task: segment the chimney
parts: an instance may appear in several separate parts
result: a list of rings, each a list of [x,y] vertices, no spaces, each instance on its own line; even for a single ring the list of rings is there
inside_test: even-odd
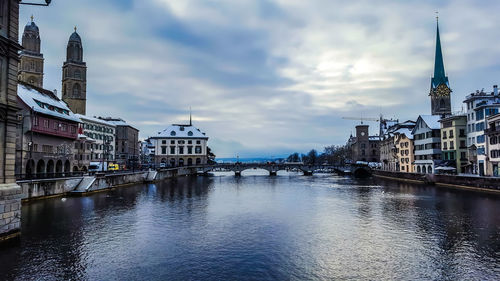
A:
[[[499,95],[498,94],[498,86],[497,85],[493,85],[494,93],[495,96]]]

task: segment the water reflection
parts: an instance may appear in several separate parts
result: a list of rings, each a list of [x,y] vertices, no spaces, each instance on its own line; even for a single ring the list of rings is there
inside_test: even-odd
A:
[[[125,280],[214,280],[363,279],[484,280],[499,279],[500,249],[499,197],[488,195],[371,179],[361,181],[329,175],[302,176],[292,173],[282,173],[270,178],[266,171],[245,171],[242,177],[235,177],[230,173],[218,173],[210,177],[184,177],[153,184],[139,184],[81,198],[58,198],[35,202],[23,206],[23,236],[19,246],[0,250],[0,280],[52,280],[56,279]]]

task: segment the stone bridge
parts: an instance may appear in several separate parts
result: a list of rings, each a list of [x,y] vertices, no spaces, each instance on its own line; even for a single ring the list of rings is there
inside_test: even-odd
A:
[[[297,163],[220,163],[212,165],[198,166],[197,168],[199,173],[206,173],[212,171],[230,171],[234,172],[236,176],[241,176],[242,171],[252,169],[260,169],[267,170],[271,176],[277,175],[277,172],[281,170],[290,171],[301,171],[304,175],[309,176],[318,171],[334,172],[341,175],[350,174],[356,177],[366,177],[371,175],[371,169],[367,166],[352,165],[352,166],[322,165],[312,165]]]

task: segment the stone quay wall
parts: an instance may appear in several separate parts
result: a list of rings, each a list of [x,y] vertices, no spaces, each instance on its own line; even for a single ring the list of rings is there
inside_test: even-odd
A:
[[[48,198],[61,195],[71,191],[79,184],[83,177],[71,177],[69,178],[50,179],[30,180],[18,181],[17,183],[19,184],[22,190],[22,200],[28,200],[42,198]]]
[[[400,181],[433,184],[439,186],[457,188],[461,189],[486,192],[500,194],[500,178],[492,177],[465,176],[461,175],[450,175],[428,174],[410,173],[376,170],[372,170],[373,175],[376,177],[387,178]]]
[[[15,183],[6,185],[5,184],[1,185],[0,190],[0,243],[9,239],[16,237],[20,235],[21,206],[22,189]]]

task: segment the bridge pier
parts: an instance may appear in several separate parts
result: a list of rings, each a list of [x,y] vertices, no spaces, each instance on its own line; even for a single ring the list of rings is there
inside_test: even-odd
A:
[[[312,176],[313,175],[313,171],[303,171],[304,176]]]
[[[277,171],[271,171],[269,172],[270,176],[277,176]]]
[[[241,171],[235,171],[235,175],[236,177],[240,177],[241,175]]]

